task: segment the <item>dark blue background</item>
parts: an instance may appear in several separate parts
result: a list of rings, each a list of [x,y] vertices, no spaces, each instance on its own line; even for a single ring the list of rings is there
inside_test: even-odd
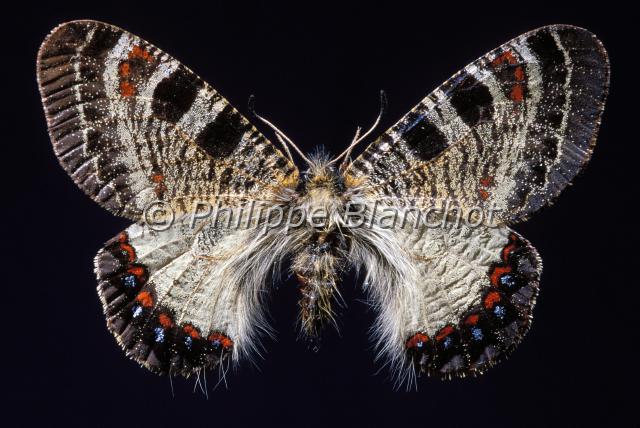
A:
[[[284,6],[242,3],[232,6],[212,1],[200,6],[183,1],[135,6],[126,1],[110,5],[88,1],[81,5],[17,5],[22,11],[4,14],[2,98],[3,135],[2,142],[2,258],[3,262],[2,349],[6,361],[2,385],[4,426],[444,426],[571,426],[610,423],[620,426],[638,425],[629,408],[639,398],[633,383],[636,376],[637,305],[629,293],[638,285],[635,213],[637,157],[637,75],[634,27],[625,25],[625,11],[592,8],[583,2],[571,7],[533,2],[516,2],[472,8],[455,1],[436,7],[400,4],[382,9],[369,5],[353,6],[300,2]],[[175,380],[175,398],[171,394],[168,378],[152,375],[125,357],[107,329],[96,293],[92,259],[103,243],[130,223],[112,216],[80,192],[58,165],[49,143],[35,78],[35,57],[40,42],[56,24],[78,18],[98,19],[121,26],[173,54],[207,80],[244,113],[248,95],[257,95],[257,108],[308,151],[322,143],[335,154],[348,144],[357,125],[369,126],[377,113],[379,89],[386,89],[390,104],[381,129],[386,129],[439,84],[470,61],[520,33],[554,22],[584,26],[598,35],[608,49],[612,64],[612,86],[596,151],[587,170],[557,203],[516,228],[538,248],[544,260],[543,281],[532,330],[510,359],[479,378],[447,382],[421,378],[417,391],[395,391],[387,371],[373,362],[374,353],[366,336],[375,314],[360,302],[364,297],[353,277],[347,276],[341,287],[349,307],[341,312],[341,332],[328,331],[319,354],[296,341],[297,289],[293,280],[286,280],[273,294],[271,314],[278,340],[265,340],[265,359],[256,366],[246,363],[207,399],[200,393],[192,393],[193,381]]]

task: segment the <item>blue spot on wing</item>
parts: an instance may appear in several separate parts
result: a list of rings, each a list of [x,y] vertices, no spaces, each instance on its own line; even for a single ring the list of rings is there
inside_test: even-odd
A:
[[[443,340],[443,345],[444,349],[448,349],[452,344],[452,339],[450,337],[446,337],[444,341]]]
[[[164,330],[162,327],[158,327],[154,329],[155,337],[155,341],[158,343],[160,343],[164,341]]]
[[[129,275],[126,276],[122,278],[122,282],[124,286],[131,288],[135,288],[137,284],[136,281],[136,279],[134,275],[129,274]]]
[[[500,277],[500,280],[501,284],[509,288],[513,287],[513,286],[515,283],[513,276],[509,274],[505,274]]]
[[[473,327],[471,330],[471,333],[474,340],[479,342],[483,340],[483,333],[481,329],[477,327]]]
[[[133,318],[135,318],[139,316],[142,312],[142,310],[143,310],[141,306],[135,306],[133,310]]]

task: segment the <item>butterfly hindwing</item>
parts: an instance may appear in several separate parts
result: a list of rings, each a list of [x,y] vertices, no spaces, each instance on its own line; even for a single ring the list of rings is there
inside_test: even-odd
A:
[[[179,322],[176,313],[180,299],[159,289],[184,288],[185,284],[179,279],[179,275],[184,275],[197,265],[190,254],[194,237],[186,234],[184,228],[175,226],[159,233],[141,224],[134,224],[108,242],[95,258],[96,273],[99,281],[98,291],[107,320],[107,325],[127,354],[144,366],[155,372],[166,373],[172,368],[174,373],[187,372],[194,368],[215,363],[222,354],[216,355],[204,345],[206,341],[200,340],[202,335],[195,327],[187,333],[184,328],[193,324]],[[186,352],[186,340],[191,340],[195,352]],[[210,356],[212,361],[206,361]]]
[[[446,378],[480,374],[510,353],[529,329],[533,309],[538,292],[542,265],[539,255],[533,246],[521,236],[506,226],[469,225],[462,223],[449,222],[441,227],[410,222],[401,227],[390,229],[373,228],[358,237],[353,252],[359,254],[366,270],[365,287],[379,313],[374,330],[379,352],[389,360],[397,374],[410,375],[420,373]],[[385,243],[370,249],[363,248],[362,243],[375,234],[382,234]],[[415,370],[404,371],[400,369],[411,367]]]
[[[554,200],[586,163],[592,152],[608,89],[609,69],[607,54],[599,40],[586,30],[566,25],[555,25],[538,29],[518,37],[471,63],[428,96],[409,113],[371,145],[353,163],[346,173],[347,181],[365,185],[375,196],[394,198],[422,198],[426,200],[452,200],[465,207],[497,208],[497,217],[505,222],[518,222]]]
[[[442,377],[461,376],[480,373],[502,359],[515,348],[529,328],[533,306],[538,292],[541,262],[536,250],[518,234],[506,228],[454,228],[448,230],[434,229],[408,239],[412,246],[410,252],[421,274],[415,285],[417,298],[402,303],[405,313],[401,316],[407,321],[402,327],[407,355],[419,371]]]
[[[263,325],[261,299],[268,283],[268,269],[257,269],[251,264],[256,258],[246,251],[255,237],[250,230],[235,230],[204,220],[194,229],[188,216],[175,222],[166,230],[157,231],[148,225],[140,223],[134,224],[108,242],[95,258],[99,294],[107,320],[108,327],[128,355],[152,372],[180,374],[187,376],[204,368],[211,368],[227,357],[237,359],[254,351],[256,335]],[[262,257],[268,263],[276,263],[277,253],[271,252],[272,258]],[[244,269],[253,271],[250,276]]]
[[[54,150],[63,167],[86,193],[112,212],[138,221],[147,204],[155,200],[168,201],[178,210],[197,200],[211,200],[216,194],[231,197],[263,197],[271,186],[295,185],[298,169],[218,93],[189,69],[151,44],[117,27],[94,21],[75,21],[59,25],[44,41],[38,53],[37,70],[38,80]]]

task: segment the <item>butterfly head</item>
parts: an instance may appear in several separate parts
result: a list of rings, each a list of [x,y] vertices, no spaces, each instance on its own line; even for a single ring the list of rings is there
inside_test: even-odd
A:
[[[308,168],[304,174],[303,186],[306,191],[318,190],[322,189],[333,193],[337,193],[341,191],[343,187],[343,182],[342,177],[335,166],[332,165],[329,155],[320,148],[315,153],[311,155],[309,159]]]

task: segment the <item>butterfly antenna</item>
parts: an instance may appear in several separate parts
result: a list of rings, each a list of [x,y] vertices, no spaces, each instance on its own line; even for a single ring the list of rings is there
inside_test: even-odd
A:
[[[382,89],[380,92],[380,109],[379,114],[373,125],[367,130],[364,134],[360,135],[361,129],[359,126],[354,137],[351,143],[348,148],[335,158],[329,162],[329,166],[345,156],[345,160],[340,165],[339,169],[342,170],[346,161],[354,148],[374,131],[379,124],[384,113],[386,109],[387,101],[385,92]]]
[[[313,164],[295,144],[291,139],[272,123],[263,117],[259,115],[255,112],[255,95],[250,95],[248,103],[248,109],[251,114],[268,126],[275,132],[278,140],[284,148],[288,156],[292,163],[294,163],[293,158],[289,149],[287,143],[293,147],[296,151],[309,165]]]

